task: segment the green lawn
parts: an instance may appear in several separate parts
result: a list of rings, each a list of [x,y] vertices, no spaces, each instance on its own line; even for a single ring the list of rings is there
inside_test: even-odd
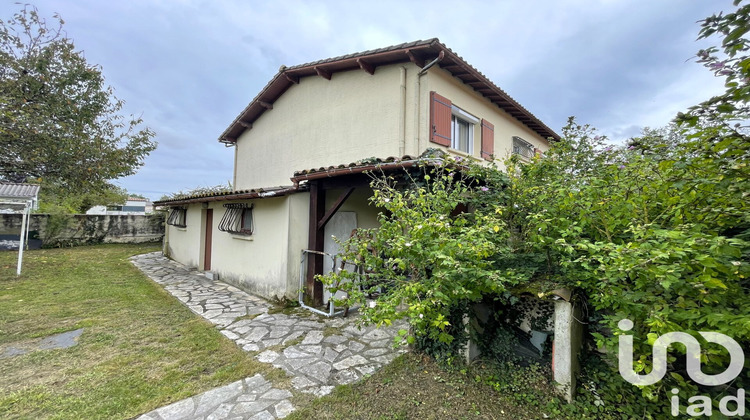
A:
[[[105,419],[129,418],[167,404],[260,372],[268,376],[273,368],[258,362],[219,333],[213,326],[196,315],[137,270],[128,260],[129,256],[159,250],[158,245],[107,245],[25,252],[23,274],[19,279],[15,275],[17,252],[0,252],[0,353],[9,346],[20,346],[34,339],[57,333],[85,328],[78,345],[67,349],[39,351],[0,360],[0,418]]]
[[[19,279],[15,275],[17,252],[0,252],[0,353],[9,346],[21,347],[33,340],[62,332],[85,328],[78,345],[67,349],[38,351],[0,360],[0,418],[101,419],[119,419],[130,418],[159,407],[260,372],[277,386],[289,388],[289,380],[282,371],[258,362],[223,336],[209,323],[193,313],[135,268],[128,260],[129,256],[159,250],[157,245],[103,245],[77,248],[32,251],[25,254],[23,274]],[[541,404],[530,404],[518,399],[521,389],[498,391],[474,380],[475,374],[485,375],[482,366],[473,366],[462,372],[447,372],[424,356],[407,354],[360,383],[339,387],[329,396],[315,400],[310,395],[295,393],[294,401],[298,408],[290,419],[512,419],[543,418]]]
[[[426,356],[407,353],[362,382],[338,387],[329,395],[311,402],[289,416],[287,420],[303,420],[307,419],[326,420],[340,419],[345,420],[356,419],[381,420],[404,419],[436,420],[449,419],[544,419],[543,406],[549,398],[551,390],[545,379],[535,375],[530,375],[536,382],[510,373],[519,388],[498,393],[491,387],[474,379],[477,374],[483,374],[487,371],[482,364],[475,364],[460,371],[448,372]],[[533,401],[528,398],[531,393],[542,398]]]

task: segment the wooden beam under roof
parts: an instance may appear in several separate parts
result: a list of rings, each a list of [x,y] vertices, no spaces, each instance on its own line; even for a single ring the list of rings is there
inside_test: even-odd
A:
[[[371,75],[374,75],[375,69],[375,67],[371,64],[364,60],[360,58],[359,58],[355,61],[359,64],[360,68],[364,70]]]
[[[425,62],[422,58],[417,57],[411,49],[407,49],[405,52],[408,57],[410,61],[421,68],[425,66]]]
[[[295,84],[299,84],[300,82],[300,78],[289,74],[290,73],[285,73],[285,75],[286,79]]]
[[[331,72],[319,66],[315,66],[314,69],[318,75],[328,80],[331,80],[332,74]]]

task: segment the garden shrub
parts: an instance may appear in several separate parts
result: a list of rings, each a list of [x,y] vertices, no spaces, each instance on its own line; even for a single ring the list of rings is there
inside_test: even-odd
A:
[[[400,176],[372,173],[373,205],[381,209],[380,228],[349,239],[344,258],[364,268],[369,290],[360,291],[360,276],[344,270],[322,278],[327,285],[350,292],[347,305],[361,305],[364,321],[387,325],[400,318],[408,319],[411,329],[400,331],[400,338],[438,354],[451,349],[434,347],[427,342],[451,344],[463,329],[455,310],[491,297],[506,306],[520,286],[533,283],[542,293],[558,286],[575,290],[585,298],[591,348],[606,352],[585,359],[578,408],[556,409],[562,415],[572,410],[591,418],[663,418],[669,410],[670,390],[677,389],[682,402],[698,393],[709,396],[715,406],[721,396],[750,385],[747,371],[731,383],[713,387],[697,386],[686,375],[684,346],[672,345],[668,360],[670,374],[654,385],[637,387],[622,380],[617,370],[618,337],[625,333],[633,335],[636,372],[651,372],[652,343],[659,337],[670,332],[686,332],[701,341],[701,366],[705,373],[723,372],[730,359],[723,347],[706,344],[699,331],[716,331],[734,338],[744,350],[750,347],[750,135],[745,124],[750,118],[750,47],[746,34],[750,28],[750,6],[744,4],[733,13],[709,17],[702,22],[700,37],[722,36],[721,47],[698,51],[697,60],[726,80],[726,92],[678,115],[674,124],[659,130],[645,129],[642,135],[621,146],[611,145],[591,127],[569,120],[561,140],[553,143],[550,150],[528,162],[509,159],[506,173],[459,158],[437,156],[417,170]],[[366,305],[366,296],[375,289],[382,292],[375,306]],[[634,322],[632,331],[620,331],[617,323],[624,318]],[[461,203],[467,205],[470,212],[455,212]]]

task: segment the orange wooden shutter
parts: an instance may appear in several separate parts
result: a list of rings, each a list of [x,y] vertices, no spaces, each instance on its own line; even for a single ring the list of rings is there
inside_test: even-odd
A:
[[[494,125],[483,119],[482,118],[481,125],[481,155],[484,159],[489,160],[494,153]]]
[[[433,91],[431,94],[431,116],[430,120],[431,128],[430,141],[443,146],[451,147],[451,123],[452,113],[451,108],[452,104],[451,101],[441,96]]]

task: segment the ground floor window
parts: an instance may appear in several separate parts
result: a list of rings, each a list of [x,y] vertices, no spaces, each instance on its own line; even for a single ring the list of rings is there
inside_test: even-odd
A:
[[[187,208],[171,208],[167,220],[167,224],[177,227],[186,227],[186,218]]]
[[[254,230],[253,211],[253,205],[244,203],[232,203],[230,204],[225,204],[224,206],[226,210],[219,224],[218,229],[221,231],[235,234],[252,235]]]

